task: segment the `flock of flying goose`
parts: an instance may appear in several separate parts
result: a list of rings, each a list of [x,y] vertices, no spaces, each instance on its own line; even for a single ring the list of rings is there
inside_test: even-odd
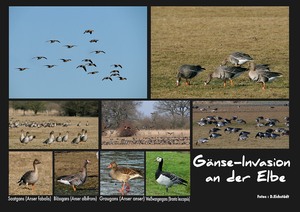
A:
[[[233,85],[233,79],[236,78],[247,71],[249,71],[248,74],[249,78],[254,82],[261,83],[262,85],[262,89],[265,91],[267,82],[271,82],[279,77],[281,77],[284,75],[282,73],[276,72],[271,71],[269,64],[256,64],[253,59],[250,55],[242,52],[233,52],[224,59],[221,63],[221,65],[216,68],[212,73],[208,74],[208,78],[203,84],[208,85],[213,78],[222,79],[225,87],[226,87],[226,82],[230,81],[232,87]],[[191,79],[195,77],[206,69],[198,65],[190,65],[187,64],[180,66],[177,75],[177,86],[180,86],[181,79],[185,79],[187,85],[191,85],[190,84]],[[247,68],[241,66],[246,63],[249,62],[249,67]],[[232,64],[232,66],[227,66],[228,63]]]
[[[120,64],[112,64],[111,67],[113,67],[113,70],[109,72],[109,75],[102,78],[102,82],[104,80],[108,80],[113,81],[113,79],[126,80],[128,78],[121,76],[121,71],[119,70],[123,68],[124,67]],[[85,58],[80,61],[82,62],[86,62],[81,64],[77,65],[76,69],[80,68],[86,72],[90,75],[98,74],[100,72],[98,71],[88,71],[88,67],[97,67],[97,65],[89,58]],[[45,56],[36,56],[31,59],[42,60],[47,60],[49,59]],[[106,52],[98,49],[98,50],[91,51],[90,53],[97,54],[106,54]],[[59,43],[61,43],[61,41],[54,39],[53,39],[45,41],[52,44]],[[72,59],[70,58],[60,58],[60,59],[63,63],[67,63],[72,61]],[[78,46],[77,45],[71,44],[67,44],[62,46],[71,49]],[[83,32],[83,34],[93,34],[95,30],[89,29],[88,29]],[[43,65],[50,69],[53,68],[59,65],[53,64],[47,64]],[[20,71],[24,71],[30,69],[27,67],[19,67],[15,69],[17,69]],[[100,40],[96,39],[92,39],[88,41],[91,43],[96,43]]]

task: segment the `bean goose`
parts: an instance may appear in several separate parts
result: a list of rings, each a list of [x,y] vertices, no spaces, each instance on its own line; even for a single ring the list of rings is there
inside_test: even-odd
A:
[[[26,185],[26,188],[29,184],[30,185],[32,186],[32,190],[34,190],[34,186],[38,180],[39,178],[39,174],[38,170],[37,165],[41,163],[38,159],[35,159],[33,162],[33,168],[35,169],[25,172],[17,183],[20,185],[18,186],[25,185]]]
[[[49,137],[50,138],[48,138],[42,143],[46,144],[50,144],[54,142],[55,140],[54,131],[51,131]]]
[[[239,67],[224,66],[220,66],[216,68],[216,69],[212,74],[211,72],[208,76],[208,79],[203,83],[206,85],[208,85],[212,79],[213,78],[215,78],[222,79],[224,83],[224,87],[226,87],[226,81],[229,80],[231,84],[232,87],[233,85],[233,79],[238,77],[239,76],[243,73],[247,71],[247,68]]]
[[[110,163],[107,168],[109,168],[111,169],[109,173],[109,174],[111,178],[120,182],[122,182],[122,186],[120,190],[118,191],[123,195],[124,195],[124,191],[129,192],[130,190],[129,180],[135,179],[138,178],[143,178],[143,172],[140,170],[133,168],[118,166],[116,162],[114,161]]]
[[[57,178],[57,181],[66,185],[68,185],[72,186],[73,190],[75,191],[77,190],[76,186],[77,187],[85,183],[87,178],[87,164],[91,163],[90,162],[89,160],[85,160],[81,172],[75,173],[76,174],[64,175]]]
[[[187,184],[188,182],[180,177],[170,172],[167,172],[162,170],[163,164],[163,158],[157,156],[156,161],[160,163],[159,164],[155,174],[155,178],[158,183],[165,186],[166,188],[166,192],[168,192],[168,188],[173,186],[174,185],[182,185],[187,186]]]
[[[185,79],[186,81],[186,85],[190,85],[191,79],[195,77],[201,72],[205,70],[207,70],[199,65],[189,65],[185,64],[181,66],[180,66],[178,70],[177,77],[176,85],[179,86],[180,84],[181,78]]]

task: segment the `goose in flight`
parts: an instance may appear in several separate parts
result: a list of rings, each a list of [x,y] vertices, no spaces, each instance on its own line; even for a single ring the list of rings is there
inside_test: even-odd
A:
[[[53,43],[57,42],[60,43],[60,41],[58,40],[49,40],[45,42],[48,42]]]
[[[56,65],[44,65],[48,67],[46,68],[53,68],[54,66],[58,66]]]
[[[76,45],[64,45],[64,47],[71,48],[78,46]]]
[[[86,73],[88,74],[96,74],[100,72],[98,71],[93,71],[91,72]]]
[[[85,66],[86,65],[80,65],[76,67],[79,68],[83,68],[86,73],[87,71],[87,70]]]
[[[92,51],[91,53],[100,54],[100,53],[104,53],[105,55],[105,51],[99,50],[94,50],[96,51]]]
[[[21,68],[15,68],[18,69],[19,71],[23,71],[28,69],[30,68],[19,67]]]
[[[127,80],[127,78],[119,76],[119,80]]]
[[[70,59],[59,59],[62,60],[64,62],[70,62],[72,60]]]
[[[44,56],[35,56],[37,57],[33,57],[32,59],[36,59],[39,60],[44,59],[48,59]]]
[[[95,31],[91,29],[87,29],[89,30],[85,30],[83,34],[87,33],[91,34]]]
[[[109,80],[112,81],[112,78],[110,77],[105,77],[101,79],[103,80],[101,81],[105,80]]]
[[[85,65],[90,66],[98,67],[95,65],[97,64],[92,63],[88,63]]]
[[[86,62],[93,63],[91,59],[84,59],[81,61]]]
[[[96,43],[100,40],[96,39],[93,39],[88,42],[92,43]]]
[[[119,73],[119,70],[113,70],[111,71],[109,72],[111,73]]]
[[[122,65],[118,64],[112,64],[114,65],[110,65],[116,68],[118,67],[122,68]]]

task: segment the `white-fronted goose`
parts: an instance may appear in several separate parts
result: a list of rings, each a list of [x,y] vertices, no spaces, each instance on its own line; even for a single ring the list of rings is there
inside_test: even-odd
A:
[[[36,59],[39,60],[43,59],[47,59],[47,57],[43,56],[35,56],[37,57],[33,57],[32,59]]]
[[[51,131],[49,137],[50,138],[48,138],[42,143],[46,144],[50,144],[54,142],[55,140],[54,131]]]
[[[259,67],[258,68],[254,62],[251,62],[249,66],[249,78],[253,81],[258,83],[262,83],[262,89],[265,90],[266,88],[266,84],[267,82],[271,82],[278,78],[283,76],[283,74],[282,73],[270,71],[269,69]]]
[[[89,160],[85,160],[84,163],[83,168],[82,166],[82,171],[75,174],[68,175],[64,175],[57,178],[57,181],[66,185],[68,185],[72,186],[73,190],[76,191],[78,186],[79,186],[85,183],[87,178],[87,164],[91,163],[90,162]]]
[[[35,169],[25,172],[18,182],[16,182],[20,185],[18,186],[25,184],[27,188],[28,185],[30,185],[32,186],[32,190],[34,190],[34,186],[37,181],[38,181],[39,177],[39,175],[37,165],[41,163],[38,159],[35,159],[33,162],[33,168]]]
[[[188,182],[180,177],[170,172],[167,172],[162,170],[163,164],[163,158],[157,156],[156,161],[160,163],[159,164],[155,174],[155,178],[158,183],[165,186],[166,188],[166,192],[168,192],[168,188],[173,186],[174,185],[182,185],[187,186],[187,184]]]
[[[130,180],[138,178],[143,178],[143,171],[138,169],[120,166],[119,167],[115,161],[112,162],[106,167],[111,169],[109,173],[110,177],[113,179],[118,181],[122,183],[122,186],[120,190],[119,191],[123,196],[126,190],[127,193],[128,192],[130,191],[129,179]]]
[[[89,30],[85,30],[83,34],[87,33],[91,34],[95,31],[91,29],[87,29]]]
[[[247,62],[253,60],[253,58],[248,54],[241,52],[234,52],[228,56],[222,61],[221,65],[226,65],[228,61],[229,62],[235,66],[239,66],[242,65]]]
[[[208,79],[203,83],[206,85],[208,85],[212,79],[213,78],[215,78],[222,79],[224,84],[223,85],[225,88],[226,86],[226,81],[229,80],[231,84],[232,87],[233,85],[233,79],[238,77],[239,76],[243,73],[247,71],[247,68],[239,67],[224,66],[220,66],[216,68],[216,69],[212,74],[211,72],[208,76]]]
[[[176,85],[179,86],[180,84],[181,78],[185,79],[186,81],[186,85],[190,85],[191,79],[195,77],[201,72],[205,70],[207,70],[199,65],[189,65],[185,64],[181,66],[180,66],[178,70],[177,77]]]

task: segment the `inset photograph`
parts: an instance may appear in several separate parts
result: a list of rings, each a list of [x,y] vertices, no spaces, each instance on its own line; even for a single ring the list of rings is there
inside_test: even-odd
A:
[[[193,140],[192,144],[194,149],[279,149],[289,149],[289,101],[193,101],[193,126],[192,128]]]
[[[98,149],[99,144],[98,131],[99,101],[34,101],[30,101],[9,101],[9,149]]]
[[[285,6],[175,6],[158,7],[154,5],[151,9],[151,98],[156,99],[178,98],[233,99],[237,98],[242,99],[272,99],[289,99],[289,7]]]
[[[190,191],[191,187],[190,182],[190,151],[146,151],[146,196],[190,196]]]
[[[52,152],[44,151],[40,152],[34,151],[21,151],[23,152],[15,151],[9,151],[9,195],[31,195],[35,196],[42,195],[53,195],[52,186],[53,186],[52,179],[53,166],[52,163]]]
[[[190,149],[190,101],[147,101],[116,100],[114,101],[101,101],[102,105],[101,117],[102,141],[101,139],[102,149]]]
[[[144,151],[105,151],[100,151],[100,195],[111,196],[144,196],[144,182],[145,178],[144,171],[145,171],[144,164]]]
[[[86,195],[95,196],[99,194],[99,186],[98,182],[99,178],[98,171],[98,155],[97,151],[54,151],[54,195],[73,195],[71,196],[80,195]]]
[[[147,97],[147,6],[141,6],[38,6],[10,6],[9,11],[9,98],[34,99],[55,99],[59,98],[68,99],[81,98],[86,99],[113,98],[136,98],[143,99]],[[34,30],[38,25],[39,33]]]

